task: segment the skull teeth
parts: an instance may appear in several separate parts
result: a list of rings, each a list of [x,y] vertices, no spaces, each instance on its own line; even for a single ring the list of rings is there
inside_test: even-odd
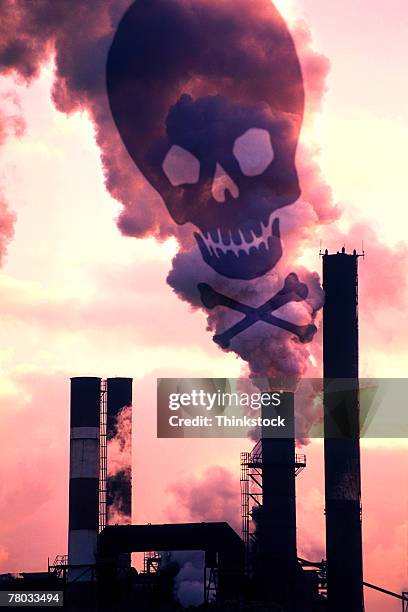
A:
[[[277,220],[277,230],[279,233],[279,219],[271,215],[266,225],[261,220],[261,227],[262,233],[258,237],[253,230],[249,230],[244,234],[243,230],[238,230],[238,234],[241,244],[237,244],[234,240],[232,232],[228,231],[228,245],[224,244],[222,237],[221,229],[212,232],[205,235],[200,232],[202,238],[207,248],[212,255],[219,258],[223,255],[233,254],[238,258],[241,252],[249,255],[251,249],[260,250],[270,249],[271,240],[275,235],[273,225],[275,220]]]

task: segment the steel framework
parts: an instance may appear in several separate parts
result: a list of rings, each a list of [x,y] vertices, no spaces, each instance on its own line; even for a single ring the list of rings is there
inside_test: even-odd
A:
[[[217,599],[218,585],[218,569],[216,557],[211,556],[211,560],[207,554],[204,566],[204,600],[205,604],[209,603]],[[160,570],[160,566],[164,559],[168,561],[171,559],[171,552],[144,551],[144,561],[143,574],[146,575],[156,574]],[[151,584],[147,581],[145,586],[151,586]]]
[[[241,492],[242,524],[242,535],[245,546],[245,562],[247,575],[251,573],[252,564],[251,549],[254,542],[255,536],[253,529],[252,514],[254,507],[258,507],[262,505],[262,472],[263,468],[262,447],[261,440],[259,440],[251,452],[241,452],[241,470],[240,474]],[[295,477],[306,467],[306,455],[302,454],[296,454],[295,459]]]
[[[144,551],[144,569],[144,574],[157,573],[158,569],[159,569],[162,558],[162,554],[158,552],[154,551]]]
[[[208,567],[205,564],[204,571],[204,603],[207,604],[216,601],[217,597],[218,587],[218,572],[216,567]]]
[[[327,599],[327,565],[325,559],[319,562],[309,561],[298,557],[298,561],[301,566],[303,570],[313,572],[316,577],[317,581],[317,587],[318,595],[322,598]]]
[[[48,577],[63,581],[62,582],[64,592],[72,584],[80,581],[85,575],[91,583],[96,581],[96,564],[90,565],[86,564],[82,565],[70,565],[68,562],[68,555],[57,555],[52,565],[48,558]],[[79,570],[78,575],[68,583],[68,572],[73,569]]]
[[[54,561],[51,565],[48,558],[48,574],[53,576],[59,579],[65,579],[66,571],[68,564],[68,555],[57,555]]]

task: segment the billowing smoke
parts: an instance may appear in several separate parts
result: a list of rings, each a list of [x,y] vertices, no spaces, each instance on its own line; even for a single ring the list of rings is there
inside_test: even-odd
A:
[[[25,123],[20,111],[19,99],[12,92],[8,91],[1,94],[0,98],[1,102],[0,115],[0,147],[4,144],[9,136],[20,137],[24,134]],[[14,225],[16,220],[16,216],[10,209],[0,187],[0,266],[3,264],[9,242],[12,240],[14,233]]]
[[[94,121],[104,167],[107,188],[124,206],[117,223],[124,234],[135,236],[152,235],[161,239],[175,234],[180,246],[180,256],[174,260],[169,282],[183,299],[189,299],[189,293],[212,273],[212,269],[201,262],[204,274],[193,279],[187,293],[181,288],[187,284],[182,271],[196,264],[200,257],[195,244],[191,225],[176,225],[158,197],[131,162],[112,121],[105,90],[105,62],[118,22],[130,3],[126,0],[95,5],[79,0],[66,4],[43,0],[29,6],[24,2],[4,2],[3,12],[7,25],[0,49],[0,64],[4,73],[14,72],[26,79],[35,78],[41,65],[54,53],[55,75],[53,95],[56,106],[63,111],[87,110]],[[188,10],[178,0],[171,3],[155,0],[155,8],[146,13],[150,26],[148,36],[138,39],[140,77],[147,80],[152,70],[156,81],[166,85],[137,108],[138,123],[148,133],[151,120],[161,111],[164,118],[183,93],[198,97],[220,91],[235,98],[238,83],[247,104],[259,104],[272,99],[276,107],[301,118],[303,111],[302,90],[298,82],[296,58],[291,52],[286,62],[275,52],[273,67],[269,66],[271,55],[265,52],[277,37],[271,20],[282,21],[269,0],[251,2],[224,0],[216,5],[208,0],[192,3]],[[297,169],[306,200],[284,209],[280,220],[285,252],[299,253],[315,224],[333,220],[337,213],[311,153],[303,147],[298,154]],[[309,350],[286,332],[260,322],[230,346],[249,363],[252,373],[265,370],[301,374],[306,367]],[[303,24],[293,34],[301,61],[306,89],[306,121],[320,105],[328,69],[328,60],[312,51],[308,34]],[[249,298],[254,306],[269,298],[281,286],[286,273],[294,270],[283,263],[278,275],[272,274],[252,285],[236,284],[232,296],[241,302]],[[323,300],[317,289],[318,281],[313,278],[313,291],[307,303],[289,306],[283,314],[295,321],[314,317]],[[209,313],[209,328],[217,330],[234,318],[234,313],[213,312]],[[174,99],[176,79],[184,70],[186,76]],[[218,289],[226,293],[230,286],[218,277]],[[287,81],[283,64],[295,75],[293,81]],[[223,63],[234,77],[228,78],[219,71]],[[310,273],[304,273],[301,281],[309,283]],[[283,33],[290,46],[289,34]],[[294,142],[288,147],[294,153]]]
[[[209,522],[226,521],[240,534],[241,526],[239,521],[240,513],[240,494],[239,485],[233,473],[221,466],[212,466],[207,469],[201,477],[184,478],[173,483],[168,491],[174,498],[168,512],[169,519],[173,522]]]
[[[178,0],[171,3],[155,0],[155,6],[145,11],[149,35],[138,37],[136,52],[140,51],[138,66],[141,83],[149,80],[149,71],[153,71],[154,82],[163,84],[156,93],[137,106],[138,125],[148,132],[153,117],[162,116],[165,121],[171,107],[186,93],[194,98],[220,93],[233,99],[238,97],[248,106],[274,100],[275,107],[301,118],[303,113],[302,88],[299,84],[297,60],[292,51],[282,58],[292,44],[281,19],[269,0],[250,2],[225,0],[216,4],[208,0]],[[29,6],[21,0],[12,2],[4,0],[3,12],[7,25],[0,49],[0,64],[5,73],[14,72],[26,79],[35,78],[41,65],[54,54],[55,72],[53,95],[56,106],[63,111],[87,110],[95,125],[97,142],[100,147],[107,187],[113,196],[124,205],[118,221],[119,227],[124,234],[138,237],[152,235],[161,240],[175,234],[186,263],[176,257],[169,282],[183,299],[190,299],[181,289],[185,282],[182,277],[184,267],[194,265],[199,256],[191,224],[179,225],[174,223],[157,194],[148,184],[131,161],[114,126],[108,106],[105,87],[105,62],[118,22],[130,4],[128,0],[118,1],[109,0],[97,6],[82,0],[67,4],[43,0]],[[337,213],[332,203],[330,193],[313,161],[313,152],[302,146],[298,153],[297,170],[305,200],[281,209],[280,228],[284,243],[284,258],[278,276],[273,274],[247,288],[236,286],[233,296],[240,301],[251,295],[253,306],[269,298],[293,268],[285,264],[286,252],[291,262],[310,238],[311,228],[334,219]],[[309,352],[306,345],[302,345],[286,332],[260,323],[230,347],[251,364],[252,372],[266,369],[301,374],[305,369]],[[303,24],[293,32],[302,67],[306,93],[306,122],[320,106],[328,70],[328,61],[311,49],[309,33]],[[289,306],[284,314],[296,321],[314,314],[322,301],[322,296],[313,295],[307,304]],[[234,313],[225,314],[213,311],[209,315],[209,328],[219,330]],[[291,178],[281,184],[282,203],[292,200],[289,189],[295,179]],[[205,274],[195,277],[189,292],[213,270],[203,264]],[[279,23],[286,44],[280,47],[275,22]],[[295,144],[289,137],[288,156],[293,155]],[[226,293],[228,285],[223,286],[218,277],[218,287]],[[275,44],[275,55],[265,51]],[[308,283],[308,274],[300,280]],[[142,148],[144,138],[136,145]],[[293,77],[292,81],[285,76],[290,73]],[[272,72],[274,79],[265,77]]]
[[[3,263],[8,243],[10,242],[14,234],[14,228],[15,216],[13,212],[9,209],[7,201],[5,200],[0,191],[0,265]]]
[[[108,440],[108,454],[109,458],[108,471],[108,476],[110,477],[127,470],[131,462],[131,445],[132,423],[132,406],[124,406],[118,413],[116,419],[114,436]]]
[[[305,373],[309,354],[307,345],[297,341],[286,331],[262,321],[261,320],[231,340],[231,349],[249,364],[251,373],[255,376],[299,376]],[[168,277],[169,284],[196,309],[201,306],[200,297],[195,280],[199,274],[200,282],[205,282],[218,291],[242,303],[257,307],[269,299],[282,288],[286,275],[273,272],[252,282],[223,279],[204,264],[200,255],[196,249],[192,251],[178,253],[173,261],[173,268]],[[309,292],[307,299],[301,302],[291,303],[281,307],[274,314],[297,325],[305,325],[315,320],[318,311],[323,303],[323,296],[318,275],[300,267],[295,269],[303,283],[307,284]],[[210,312],[207,319],[208,329],[214,333],[227,329],[241,319],[242,315],[228,308],[220,307]]]
[[[204,553],[200,551],[173,551],[170,556],[171,561],[176,563],[180,568],[174,579],[174,594],[176,599],[183,607],[198,606],[202,604],[204,600]]]
[[[159,196],[135,166],[123,145],[112,119],[106,94],[105,69],[109,49],[121,18],[130,5],[130,0],[107,0],[98,4],[77,0],[67,3],[44,0],[28,3],[23,0],[1,0],[3,30],[0,42],[0,69],[2,74],[14,74],[20,79],[30,80],[38,75],[41,66],[53,57],[55,65],[53,96],[56,107],[64,112],[86,111],[94,124],[97,142],[100,148],[107,189],[123,206],[117,225],[123,234],[136,237],[153,236],[159,239],[176,236],[180,250],[174,261],[168,281],[178,295],[196,307],[201,308],[195,286],[213,275],[212,269],[204,264],[194,240],[192,224],[178,225],[171,218]],[[225,0],[215,3],[209,0],[176,0],[172,2],[157,1],[150,13],[151,24],[161,35],[138,41],[146,45],[145,55],[141,55],[141,69],[154,69],[166,83],[179,73],[189,85],[184,93],[192,95],[199,91],[205,70],[206,85],[223,63],[231,67],[231,83],[224,77],[222,85],[236,91],[236,79],[241,76],[242,91],[254,91],[259,101],[268,98],[267,91],[276,85],[264,76],[269,73],[263,50],[268,31],[270,0],[251,2]],[[284,315],[294,321],[313,320],[322,301],[317,277],[294,263],[312,245],[318,245],[320,237],[331,238],[330,244],[337,249],[343,242],[341,234],[333,224],[341,213],[319,168],[317,148],[301,140],[296,153],[296,166],[301,192],[297,202],[280,209],[280,228],[283,244],[283,255],[278,268],[255,283],[235,283],[233,290],[227,280],[216,278],[214,284],[219,291],[254,306],[269,298],[282,283],[287,273],[296,272],[312,291],[307,301],[290,305]],[[319,342],[319,336],[312,344],[302,344],[286,332],[259,321],[229,346],[245,359],[253,373],[263,371],[301,374],[309,368],[309,354],[318,359],[318,352],[311,347]],[[304,123],[311,124],[323,101],[329,64],[327,59],[313,50],[309,31],[303,23],[292,28],[292,35],[300,61],[305,91]],[[392,261],[397,260],[398,291],[393,296],[405,294],[406,260],[398,257],[398,251],[381,244],[375,231],[363,219],[356,241],[364,238],[368,250],[380,245]],[[0,206],[0,257],[4,256],[5,246],[12,236],[13,216],[3,202]],[[241,315],[219,308],[208,313],[208,325],[211,330],[222,330]],[[148,105],[140,105],[135,112],[146,115],[156,105],[165,107],[166,114],[179,99],[167,100],[161,90]],[[368,260],[364,267],[372,280],[373,295],[379,293],[377,262]],[[227,54],[224,61],[216,62],[208,54],[208,49]],[[379,313],[375,327],[381,335],[384,328]],[[191,43],[191,53],[179,53],[181,46]],[[190,269],[197,267],[197,278],[191,279]],[[321,229],[322,224],[332,224],[331,229]],[[386,340],[389,335],[386,329],[381,339]],[[388,281],[390,269],[382,277]],[[380,299],[387,299],[385,288]],[[179,46],[173,44],[180,39]]]
[[[168,510],[168,518],[173,522],[209,522],[226,521],[239,533],[241,532],[240,515],[240,494],[239,483],[234,474],[225,468],[218,466],[211,466],[199,477],[184,478],[174,482],[167,491],[174,497],[172,503]],[[175,578],[175,595],[178,601],[185,607],[191,605],[196,606],[201,604],[203,600],[203,577],[204,563],[203,554],[199,552],[173,552],[171,558],[179,564],[180,569]]]
[[[118,413],[114,429],[114,435],[107,441],[107,486],[108,496],[107,500],[108,506],[108,524],[131,524],[131,500],[124,492],[130,492],[130,487],[132,459],[131,453],[132,443],[132,410],[131,406],[124,406]]]
[[[295,158],[299,133],[304,113],[304,84],[297,53],[304,55],[304,70],[311,100],[307,107],[307,122],[311,120],[321,101],[328,62],[311,51],[308,35],[304,28],[297,31],[298,51],[285,24],[270,0],[251,2],[225,0],[216,6],[208,0],[178,0],[170,4],[156,0],[149,6],[135,2],[121,21],[108,55],[107,78],[109,100],[114,118],[122,139],[132,159],[152,186],[160,193],[172,219],[176,222],[180,248],[167,281],[182,299],[208,312],[208,328],[218,336],[239,320],[246,308],[254,311],[281,291],[289,274],[298,281],[297,289],[272,312],[282,318],[284,323],[263,319],[260,325],[256,318],[218,344],[226,350],[232,350],[248,363],[252,375],[302,375],[306,371],[316,315],[323,302],[318,277],[295,267],[296,260],[318,224],[334,219],[338,213],[332,203],[330,189],[324,185],[312,153],[303,148],[299,156],[301,169],[296,169]],[[196,293],[200,286],[213,293],[208,299]],[[305,184],[305,199],[300,197],[298,174]],[[189,236],[183,229],[190,226]]]

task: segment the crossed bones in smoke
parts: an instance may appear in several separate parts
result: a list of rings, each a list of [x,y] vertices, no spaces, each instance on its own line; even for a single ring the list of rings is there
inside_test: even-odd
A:
[[[308,295],[308,288],[306,284],[300,282],[296,274],[291,272],[286,278],[282,289],[266,302],[257,308],[246,305],[220,293],[207,284],[201,282],[198,287],[203,305],[210,310],[218,306],[223,306],[243,313],[245,317],[226,331],[213,337],[214,342],[223,348],[229,347],[231,340],[238,334],[249,328],[258,321],[263,321],[293,333],[303,343],[311,341],[317,330],[314,324],[302,325],[297,325],[270,314],[289,302],[299,302],[305,300]]]

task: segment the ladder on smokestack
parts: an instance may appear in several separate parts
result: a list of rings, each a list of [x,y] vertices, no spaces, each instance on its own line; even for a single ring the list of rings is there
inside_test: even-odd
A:
[[[101,381],[100,412],[100,459],[99,482],[99,533],[106,527],[107,519],[107,383],[106,379]]]

